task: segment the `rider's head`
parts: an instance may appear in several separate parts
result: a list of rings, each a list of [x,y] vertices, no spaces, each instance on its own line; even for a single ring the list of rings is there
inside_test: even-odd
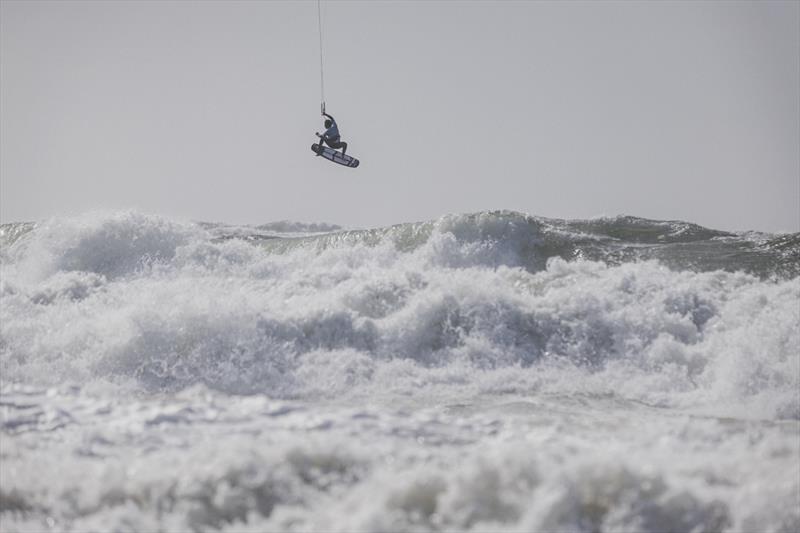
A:
[[[330,128],[332,125],[332,121],[330,119],[326,119],[324,123],[324,124],[326,128]]]

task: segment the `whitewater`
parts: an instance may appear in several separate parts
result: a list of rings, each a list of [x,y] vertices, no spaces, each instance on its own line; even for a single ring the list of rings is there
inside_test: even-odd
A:
[[[189,221],[132,211],[110,211],[0,226],[0,532],[516,531],[635,532],[693,531],[792,532],[800,530],[800,235],[716,231],[691,223],[626,217],[566,220],[502,211],[443,216],[434,220],[357,231],[323,223],[277,222],[254,226]]]

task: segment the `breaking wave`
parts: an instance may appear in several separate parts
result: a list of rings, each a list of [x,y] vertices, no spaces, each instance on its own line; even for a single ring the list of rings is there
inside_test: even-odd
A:
[[[621,217],[583,221],[546,219],[509,212],[484,212],[369,230],[344,230],[333,225],[280,222],[256,227],[182,221],[134,212],[110,212],[0,226],[0,529],[13,533],[46,531],[477,531],[796,531],[800,525],[800,315],[799,236],[795,235],[730,234],[690,224]]]
[[[485,212],[379,229],[298,236],[247,228],[185,222],[133,212],[97,214],[3,227],[0,352],[3,383],[57,384],[103,382],[144,391],[176,391],[198,384],[232,394],[263,394],[282,399],[394,395],[555,394],[611,395],[649,405],[745,412],[765,418],[800,418],[798,235],[734,235],[680,222],[659,222],[627,217],[581,221],[544,219],[511,212]],[[280,223],[280,229],[310,228]]]

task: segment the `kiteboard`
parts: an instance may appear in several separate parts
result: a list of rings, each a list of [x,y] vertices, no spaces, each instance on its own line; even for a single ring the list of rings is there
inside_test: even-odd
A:
[[[314,143],[311,147],[312,151],[321,156],[333,162],[349,167],[354,168],[359,166],[359,160],[352,157],[352,156],[345,154],[344,155],[337,151],[325,146],[321,147],[321,152],[319,144]]]

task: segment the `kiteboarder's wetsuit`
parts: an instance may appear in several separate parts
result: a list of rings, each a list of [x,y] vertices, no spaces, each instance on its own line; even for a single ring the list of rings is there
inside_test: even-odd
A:
[[[340,141],[340,136],[336,122],[334,118],[326,113],[322,115],[326,117],[325,124],[326,129],[325,133],[321,135],[317,133],[320,138],[320,149],[325,142],[333,149],[342,149],[342,155],[345,155],[348,143]]]

